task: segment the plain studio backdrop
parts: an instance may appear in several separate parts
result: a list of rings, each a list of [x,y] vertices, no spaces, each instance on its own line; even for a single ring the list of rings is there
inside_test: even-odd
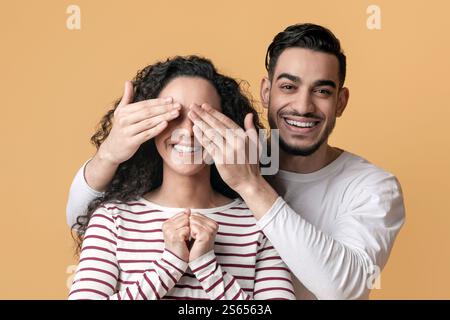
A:
[[[380,287],[372,292],[371,299],[415,299],[450,299],[450,149],[449,119],[450,29],[450,2],[443,1],[349,1],[145,1],[3,1],[0,6],[1,72],[1,115],[0,136],[2,155],[1,168],[0,299],[66,299],[76,262],[73,244],[66,221],[65,207],[70,183],[76,171],[94,152],[89,139],[102,115],[122,93],[124,81],[133,77],[137,70],[157,60],[176,55],[197,54],[211,58],[222,72],[249,82],[251,93],[259,100],[259,82],[265,74],[264,63],[265,50],[275,34],[292,23],[313,22],[329,27],[340,39],[348,59],[347,85],[350,89],[350,102],[342,118],[338,119],[331,143],[366,158],[396,175],[402,184],[406,207],[406,224],[398,236],[389,261],[381,276]],[[373,13],[382,19],[374,22]]]

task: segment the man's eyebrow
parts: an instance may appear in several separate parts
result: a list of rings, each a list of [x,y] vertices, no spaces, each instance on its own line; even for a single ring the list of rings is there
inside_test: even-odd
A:
[[[301,81],[300,77],[287,73],[280,73],[282,74],[278,75],[277,80],[276,78],[277,81],[282,78],[286,78],[292,81],[297,83]]]
[[[297,83],[301,82],[301,78],[298,76],[293,75],[288,73],[281,73],[277,78],[276,80],[278,81],[279,79],[286,78],[296,83]],[[323,80],[318,80],[314,82],[314,86],[329,86],[335,88],[337,88],[337,86],[335,82],[331,80],[325,79],[321,79]]]
[[[329,86],[335,88],[337,88],[337,86],[335,82],[331,80],[318,80],[314,82],[314,85],[315,87],[320,86]]]

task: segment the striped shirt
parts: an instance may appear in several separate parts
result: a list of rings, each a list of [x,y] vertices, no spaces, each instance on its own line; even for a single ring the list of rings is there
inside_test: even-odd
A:
[[[193,261],[187,263],[165,248],[162,230],[162,223],[184,209],[160,206],[140,197],[135,203],[107,203],[97,209],[93,214],[85,234],[78,266],[69,295],[69,299],[117,299],[121,300],[162,299],[221,299],[228,300],[295,299],[289,270],[271,244],[256,224],[256,220],[244,202],[239,198],[224,206],[206,209],[191,209],[216,221],[219,227],[215,240],[214,249]]]

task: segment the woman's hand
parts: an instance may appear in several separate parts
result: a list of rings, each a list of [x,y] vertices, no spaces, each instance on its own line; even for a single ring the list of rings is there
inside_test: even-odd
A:
[[[188,262],[190,255],[187,243],[189,241],[190,233],[190,210],[186,210],[179,213],[173,217],[167,220],[163,223],[162,228],[164,238],[165,248],[167,249],[176,255],[181,259]]]
[[[216,234],[218,230],[218,224],[213,220],[205,216],[198,213],[192,213],[190,216],[190,236],[195,240],[191,248],[189,256],[189,261],[192,261],[210,251],[214,249],[214,245]]]

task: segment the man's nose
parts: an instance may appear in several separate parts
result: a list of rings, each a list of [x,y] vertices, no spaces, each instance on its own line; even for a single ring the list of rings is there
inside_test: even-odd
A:
[[[292,103],[292,105],[296,111],[300,114],[304,114],[313,113],[315,110],[315,106],[313,102],[312,95],[312,93],[307,89],[303,89],[305,90],[300,90],[296,96],[293,98],[295,99]]]

